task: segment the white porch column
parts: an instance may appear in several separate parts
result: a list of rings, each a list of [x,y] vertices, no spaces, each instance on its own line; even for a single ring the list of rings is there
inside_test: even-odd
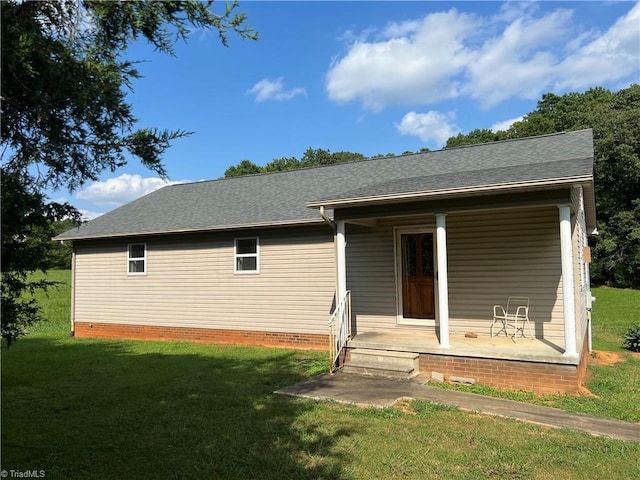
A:
[[[336,242],[337,274],[337,292],[336,305],[338,305],[346,293],[347,288],[346,275],[346,239],[345,235],[346,231],[345,225],[345,221],[341,220],[336,222]]]
[[[450,348],[449,331],[448,275],[447,274],[447,257],[446,234],[446,213],[436,213],[436,224],[437,228],[436,237],[437,267],[438,313],[440,336],[440,348]]]
[[[564,329],[565,351],[563,356],[568,357],[577,357],[576,336],[575,303],[573,271],[572,239],[571,230],[571,216],[570,205],[559,205],[561,258]]]

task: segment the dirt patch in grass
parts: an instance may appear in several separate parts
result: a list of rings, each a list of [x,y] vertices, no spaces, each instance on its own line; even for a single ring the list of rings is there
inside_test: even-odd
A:
[[[417,413],[412,407],[413,399],[404,397],[397,400],[392,406],[405,414],[412,415],[417,415]]]
[[[599,398],[599,396],[591,392],[588,388],[583,385],[581,385],[578,392],[578,396],[583,397],[588,397]]]
[[[606,351],[598,351],[594,350],[588,360],[588,364],[592,366],[612,366],[624,361],[629,356],[635,356],[639,354],[631,352],[632,353],[626,353]],[[578,396],[600,398],[599,396],[593,393],[586,387],[583,384],[579,389]],[[589,381],[592,377],[592,373],[587,372],[585,379],[585,381]]]
[[[624,354],[616,352],[604,351],[597,351],[593,350],[591,357],[587,360],[589,365],[602,366],[606,366],[613,365],[620,362],[624,361]]]

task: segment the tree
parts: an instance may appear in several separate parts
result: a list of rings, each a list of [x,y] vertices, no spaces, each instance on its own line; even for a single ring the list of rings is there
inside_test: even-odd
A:
[[[449,138],[446,143],[445,148],[451,148],[460,146],[477,144],[503,140],[507,138],[507,133],[503,131],[495,132],[489,129],[475,129],[465,135],[461,133],[454,137]]]
[[[285,171],[294,170],[300,168],[300,162],[297,158],[293,157],[284,157],[280,158],[277,158],[266,164],[262,169],[262,173],[273,172]]]
[[[448,140],[447,147],[486,142],[502,139],[516,138],[589,128],[593,128],[594,142],[596,203],[599,235],[595,237],[593,261],[591,270],[594,283],[623,287],[640,287],[640,85],[633,85],[614,93],[601,87],[592,88],[582,93],[568,93],[561,96],[549,93],[543,95],[535,110],[525,115],[522,121],[514,123],[507,131],[493,133],[489,130],[475,130],[466,135],[461,134]]]
[[[47,269],[59,269],[63,270],[71,268],[72,258],[72,244],[69,242],[61,242],[50,240],[51,243],[48,249],[44,266]],[[65,218],[61,220],[54,220],[48,224],[51,232],[51,236],[56,236],[78,226],[80,222],[72,218]]]
[[[328,150],[308,148],[304,153],[300,160],[295,157],[284,157],[274,159],[263,167],[261,167],[248,160],[243,160],[237,165],[229,167],[225,172],[225,177],[227,178],[253,174],[286,171],[317,166],[361,160],[365,158],[363,154],[351,152],[343,151],[332,153]]]
[[[366,158],[363,154],[354,152],[342,151],[338,151],[340,152],[335,152],[331,154],[333,162],[331,163],[343,163],[363,160]]]
[[[237,11],[237,3],[228,4],[221,13],[215,13],[213,2],[185,1],[117,1],[75,0],[23,1],[11,0],[3,2],[1,20],[1,58],[2,66],[0,107],[3,119],[1,126],[3,187],[2,192],[2,257],[3,273],[2,296],[2,337],[12,341],[21,334],[24,326],[37,320],[37,305],[20,300],[22,293],[34,288],[46,288],[44,283],[30,283],[28,272],[45,268],[46,255],[40,255],[43,245],[37,240],[32,243],[28,235],[35,235],[37,227],[44,231],[46,222],[61,220],[60,212],[72,213],[72,207],[49,202],[43,192],[48,188],[68,188],[71,192],[106,170],[113,171],[134,157],[163,177],[167,176],[161,157],[173,140],[186,136],[190,132],[139,128],[126,95],[139,75],[134,62],[125,58],[127,47],[136,40],[145,39],[161,52],[172,55],[174,42],[188,37],[190,27],[216,30],[223,45],[228,45],[228,32],[233,32],[242,38],[257,39],[257,35],[246,23],[246,15]],[[14,211],[24,211],[27,217],[7,215]]]
[[[24,329],[40,319],[38,306],[33,298],[23,294],[33,294],[36,289],[45,289],[54,283],[44,280],[32,280],[30,272],[43,268],[43,261],[48,256],[51,243],[51,237],[54,233],[53,223],[61,218],[74,216],[73,207],[66,204],[47,203],[43,194],[31,185],[27,179],[23,178],[21,172],[1,170],[2,201],[1,206],[2,226],[2,314],[1,335],[10,344],[24,333]]]
[[[225,172],[225,177],[229,178],[260,173],[262,173],[262,168],[250,161],[245,159],[240,162],[237,166],[232,166],[228,168]]]
[[[595,280],[599,282],[622,287],[640,288],[640,84],[630,88],[617,92],[610,101],[594,107],[591,116],[594,132],[596,201],[599,219],[599,235],[595,238],[594,253],[595,260],[593,271]]]

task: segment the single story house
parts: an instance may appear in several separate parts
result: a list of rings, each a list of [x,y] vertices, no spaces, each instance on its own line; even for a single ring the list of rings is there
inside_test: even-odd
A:
[[[494,386],[543,392],[577,392],[582,381],[589,344],[590,294],[587,235],[595,233],[592,131],[585,130],[297,170],[167,186],[56,237],[73,243],[71,329],[76,337],[170,339],[332,350],[337,364],[348,361],[355,350],[414,353],[419,370]],[[509,296],[528,297],[530,328],[491,335],[494,305],[505,305]]]

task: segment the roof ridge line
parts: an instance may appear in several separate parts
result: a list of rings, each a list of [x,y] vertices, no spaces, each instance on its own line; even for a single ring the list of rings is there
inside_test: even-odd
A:
[[[525,137],[516,138],[480,143],[459,146],[448,148],[444,147],[438,150],[432,150],[424,152],[417,152],[395,155],[389,155],[378,157],[367,157],[360,160],[353,160],[346,162],[340,162],[331,164],[310,166],[289,170],[257,173],[242,175],[234,177],[221,177],[214,179],[202,180],[168,185],[162,188],[183,186],[201,183],[208,183],[222,181],[230,181],[238,179],[256,177],[269,175],[286,174],[302,171],[333,167],[341,165],[353,164],[374,161],[379,161],[387,159],[408,157],[420,155],[427,155],[435,153],[490,145],[508,143],[540,138],[558,136],[567,134],[587,131],[592,129],[587,128],[571,131],[563,131],[539,135],[533,135]]]
[[[584,128],[582,129],[568,131],[564,130],[562,131],[538,135],[531,135],[524,137],[520,137],[501,140],[478,143],[458,146],[454,147],[446,148],[446,147],[439,150],[433,152],[448,151],[467,148],[480,146],[484,145],[505,143],[521,141],[532,139],[544,138],[581,132],[592,130],[591,128]]]

